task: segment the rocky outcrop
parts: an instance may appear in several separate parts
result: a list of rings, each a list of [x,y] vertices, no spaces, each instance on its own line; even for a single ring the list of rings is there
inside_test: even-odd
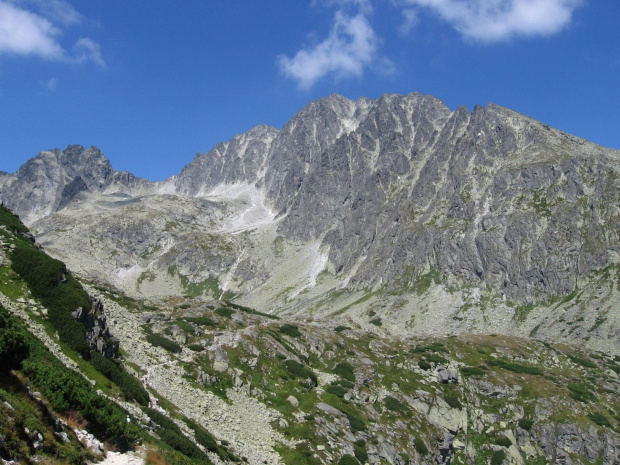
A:
[[[86,310],[81,307],[71,314],[75,319],[84,325],[86,330],[86,337],[89,347],[108,358],[116,358],[119,354],[119,340],[111,334],[107,321],[107,317],[104,310],[103,302],[99,299],[90,297],[91,303],[91,310]]]

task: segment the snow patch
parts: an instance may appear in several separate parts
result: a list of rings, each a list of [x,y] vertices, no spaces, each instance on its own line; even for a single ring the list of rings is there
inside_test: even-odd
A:
[[[243,249],[238,257],[236,261],[230,268],[224,279],[222,281],[220,286],[222,291],[221,295],[219,296],[219,300],[221,300],[228,289],[228,287],[230,284],[243,255]]]
[[[274,221],[277,214],[266,205],[266,195],[265,191],[249,184],[245,183],[236,183],[234,184],[220,185],[208,192],[202,194],[203,196],[213,198],[237,202],[246,207],[241,213],[231,218],[218,232],[236,234],[270,224]]]
[[[316,286],[316,281],[318,276],[326,267],[328,259],[328,254],[320,252],[320,243],[316,243],[310,250],[306,261],[309,265],[304,274],[307,274],[307,284],[301,287],[289,296],[288,300],[292,300],[305,290]]]
[[[145,269],[136,263],[134,266],[128,267],[119,268],[115,271],[115,275],[120,279],[118,280],[124,281],[136,276],[142,273]]]
[[[172,177],[157,184],[156,191],[159,194],[166,194],[173,195],[177,193],[177,188],[175,184],[176,180],[176,176],[172,176]]]
[[[355,131],[358,127],[359,125],[359,121],[350,119],[344,119],[342,122],[344,128],[346,132],[351,132]]]

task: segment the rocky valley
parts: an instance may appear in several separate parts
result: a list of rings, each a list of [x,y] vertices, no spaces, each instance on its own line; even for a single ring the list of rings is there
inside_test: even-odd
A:
[[[99,149],[74,146],[39,153],[13,174],[0,173],[0,198],[28,227],[4,214],[0,286],[2,305],[10,316],[26,326],[69,366],[83,374],[100,395],[121,406],[135,425],[149,463],[275,463],[300,464],[515,463],[620,463],[620,180],[620,152],[584,141],[497,105],[452,111],[434,97],[412,94],[354,101],[335,95],[310,103],[280,130],[260,125],[196,157],[179,174],[159,183],[114,170]],[[87,348],[67,346],[67,335],[49,324],[57,316],[21,262],[37,250],[67,263],[57,287],[82,286],[89,298],[68,309],[86,332]],[[91,351],[115,361],[123,375],[111,375],[104,361],[86,362]],[[146,395],[124,389],[128,375],[140,379]],[[28,363],[12,367],[12,377],[29,379]],[[19,401],[4,393],[5,407]],[[32,438],[23,440],[35,454]],[[196,450],[178,444],[188,439]]]

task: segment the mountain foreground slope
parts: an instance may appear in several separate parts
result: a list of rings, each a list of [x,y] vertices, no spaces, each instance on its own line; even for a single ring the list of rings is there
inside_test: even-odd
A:
[[[284,319],[225,301],[208,304],[193,298],[176,297],[160,305],[147,304],[100,283],[79,283],[62,262],[50,258],[37,246],[27,228],[4,207],[0,206],[0,459],[4,463],[81,464],[112,455],[111,450],[130,451],[132,463],[183,465],[243,463],[301,465],[420,464],[619,464],[620,458],[620,357],[575,346],[496,335],[472,335],[398,338],[378,336],[359,328],[312,320]]]
[[[76,146],[41,153],[14,173],[0,178],[0,199],[22,218],[48,252],[65,261],[75,273],[114,285],[129,295],[155,301],[183,294],[204,300],[225,298],[270,314],[322,318],[390,334],[418,334],[497,333],[581,342],[599,350],[620,350],[620,195],[620,152],[592,144],[497,105],[452,111],[436,98],[415,93],[354,101],[335,95],[308,104],[280,130],[260,125],[198,156],[177,175],[162,182],[152,182],[114,171],[99,149]]]

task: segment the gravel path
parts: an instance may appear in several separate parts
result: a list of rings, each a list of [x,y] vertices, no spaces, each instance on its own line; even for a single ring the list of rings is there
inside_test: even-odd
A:
[[[124,454],[116,452],[108,452],[106,458],[102,461],[97,463],[96,465],[144,465],[144,459],[139,455],[133,452],[126,453]]]

